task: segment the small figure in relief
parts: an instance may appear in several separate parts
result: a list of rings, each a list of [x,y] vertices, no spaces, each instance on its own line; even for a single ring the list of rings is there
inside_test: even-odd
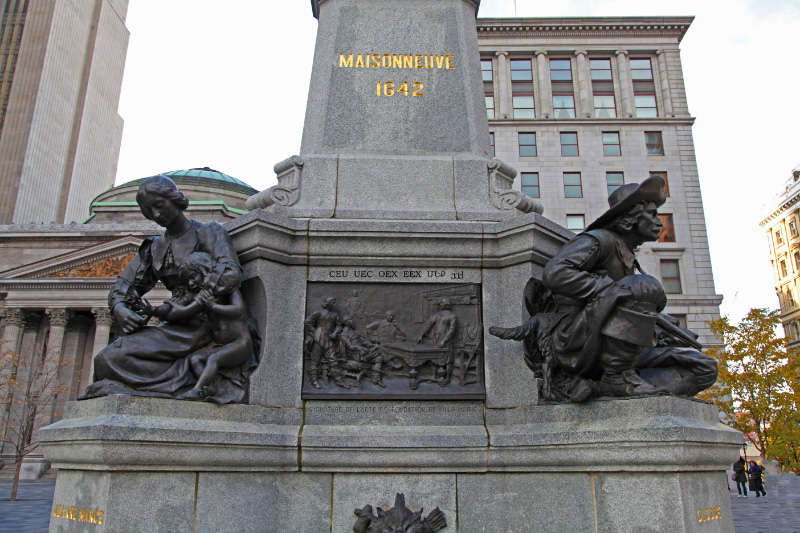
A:
[[[215,297],[212,291],[217,282],[221,271],[210,255],[204,252],[193,252],[186,257],[179,270],[181,276],[186,279],[190,302],[167,300],[154,311],[153,315],[162,320],[169,322],[182,322],[207,310],[212,340],[216,347],[212,352],[201,351],[190,356],[189,363],[194,374],[200,377],[193,388],[179,395],[178,399],[201,400],[214,395],[213,381],[221,369],[236,367],[246,362],[253,350],[251,338],[247,323],[247,314],[241,292],[238,288],[227,295]]]
[[[430,335],[431,340],[430,344],[439,348],[449,348],[446,365],[446,378],[444,384],[449,384],[452,378],[453,366],[453,349],[452,342],[457,330],[458,322],[458,318],[451,310],[451,305],[448,299],[442,299],[439,304],[440,310],[425,322],[416,340],[416,344],[420,344],[425,336]]]
[[[383,344],[406,340],[406,334],[395,319],[395,315],[394,311],[390,310],[385,313],[384,319],[374,321],[366,326],[367,333],[372,341]]]
[[[339,358],[338,360],[336,341],[341,331],[341,325],[339,316],[333,309],[336,303],[336,298],[328,297],[322,303],[322,310],[314,312],[305,319],[304,324],[305,333],[304,350],[310,361],[309,366],[309,377],[311,385],[318,389],[322,388],[319,382],[323,361],[327,366],[327,376],[333,379],[338,387],[348,388],[342,378]]]
[[[361,388],[360,381],[362,370],[359,363],[365,363],[371,366],[371,382],[379,387],[385,388],[382,378],[385,355],[378,344],[368,342],[355,328],[354,320],[350,316],[346,316],[342,319],[343,327],[339,335],[340,349],[345,365],[355,364],[355,370],[359,373],[356,383],[357,388]]]

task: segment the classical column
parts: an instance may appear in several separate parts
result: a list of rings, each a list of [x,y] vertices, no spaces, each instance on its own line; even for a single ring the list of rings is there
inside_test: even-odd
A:
[[[633,117],[634,108],[632,99],[633,91],[631,76],[627,54],[627,51],[620,50],[616,52],[617,60],[618,81],[621,95],[623,116],[627,118]]]
[[[586,118],[590,118],[594,116],[594,111],[592,99],[589,65],[587,59],[587,51],[583,50],[575,51],[577,66],[578,93],[580,105],[580,111],[576,110],[576,116],[582,116]]]
[[[25,324],[26,314],[24,310],[16,308],[12,308],[5,311],[3,342],[0,348],[0,354],[4,354],[8,353],[17,354],[19,349]],[[8,417],[9,405],[7,397],[0,397],[0,432],[4,431]],[[0,366],[0,382],[4,382],[13,374],[16,369],[14,365],[5,362],[5,356],[3,362]],[[4,448],[0,442],[0,452]]]
[[[497,93],[495,96],[495,118],[508,118],[510,114],[510,96],[510,76],[509,65],[507,60],[508,52],[504,51],[499,51],[495,53],[498,62],[497,69],[498,74]]]
[[[666,54],[664,50],[657,50],[658,64],[658,68],[661,92],[661,98],[664,112],[664,116],[671,117],[675,116],[672,103],[668,72]]]
[[[92,382],[94,374],[94,361],[96,356],[102,349],[108,345],[111,326],[113,322],[113,316],[110,310],[105,306],[100,308],[93,308],[92,312],[95,316],[95,330],[94,341],[91,354],[92,354],[90,365],[89,378],[89,382]]]
[[[68,363],[61,367],[59,379],[59,387],[66,389],[58,398],[56,404],[60,409],[67,401],[76,399],[80,394],[80,381],[84,363],[84,356],[87,343],[86,333],[93,323],[92,319],[84,315],[75,315],[69,321],[65,337],[63,350],[64,354],[62,360]],[[56,421],[61,417],[55,416]]]
[[[43,355],[44,361],[42,377],[46,382],[42,384],[44,388],[40,394],[44,397],[52,396],[51,402],[47,405],[40,406],[40,411],[36,418],[36,423],[39,428],[52,423],[55,410],[56,397],[54,393],[60,385],[62,365],[67,365],[64,356],[64,339],[68,320],[72,314],[70,310],[63,308],[50,308],[45,311],[50,319],[50,326],[47,344],[47,350]]]
[[[537,112],[541,118],[551,118],[553,113],[552,104],[549,75],[549,66],[547,62],[547,51],[537,50],[535,53],[537,61],[537,76],[539,83],[539,108]]]

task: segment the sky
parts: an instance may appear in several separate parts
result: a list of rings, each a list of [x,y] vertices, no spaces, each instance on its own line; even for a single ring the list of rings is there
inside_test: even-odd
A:
[[[260,190],[275,184],[274,164],[299,152],[314,49],[317,24],[307,0],[284,2],[257,0],[226,0],[223,10],[218,0],[131,0],[126,25],[131,32],[119,110],[125,123],[116,183],[120,183],[166,171],[208,166],[242,180]],[[697,118],[693,130],[717,293],[724,296],[721,312],[738,322],[751,307],[778,307],[765,232],[758,224],[763,218],[762,206],[769,205],[783,189],[792,169],[800,163],[800,0],[616,0],[561,0],[557,2],[526,0],[482,0],[479,17],[690,16],[696,17],[680,46],[690,113]]]

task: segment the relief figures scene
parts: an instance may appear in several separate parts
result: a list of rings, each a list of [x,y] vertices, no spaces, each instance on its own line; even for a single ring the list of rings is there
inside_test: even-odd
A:
[[[481,399],[485,398],[480,286],[476,284],[378,283],[313,283],[308,283],[306,316],[303,326],[304,399],[336,398],[393,399],[398,398],[435,399]]]

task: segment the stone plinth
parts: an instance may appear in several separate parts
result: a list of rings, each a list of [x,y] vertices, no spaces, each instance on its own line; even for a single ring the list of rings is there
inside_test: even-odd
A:
[[[484,402],[309,402],[301,408],[278,409],[253,406],[221,406],[152,398],[117,396],[69,403],[64,420],[41,430],[40,439],[47,457],[59,470],[50,531],[189,531],[350,532],[355,521],[352,509],[366,505],[391,507],[396,492],[404,492],[408,506],[443,509],[449,525],[445,532],[520,531],[532,523],[548,531],[636,532],[653,530],[681,532],[727,532],[733,529],[724,469],[737,455],[742,436],[718,422],[716,407],[697,401],[666,397],[511,409],[487,408]],[[700,522],[698,517],[718,515],[722,518]]]
[[[300,154],[276,165],[277,185],[249,199],[248,209],[262,208],[293,217],[422,220],[507,220],[522,211],[542,211],[541,204],[510,189],[516,172],[508,166],[498,177],[491,153],[475,22],[478,2],[470,0],[331,0],[312,3],[319,25]]]

